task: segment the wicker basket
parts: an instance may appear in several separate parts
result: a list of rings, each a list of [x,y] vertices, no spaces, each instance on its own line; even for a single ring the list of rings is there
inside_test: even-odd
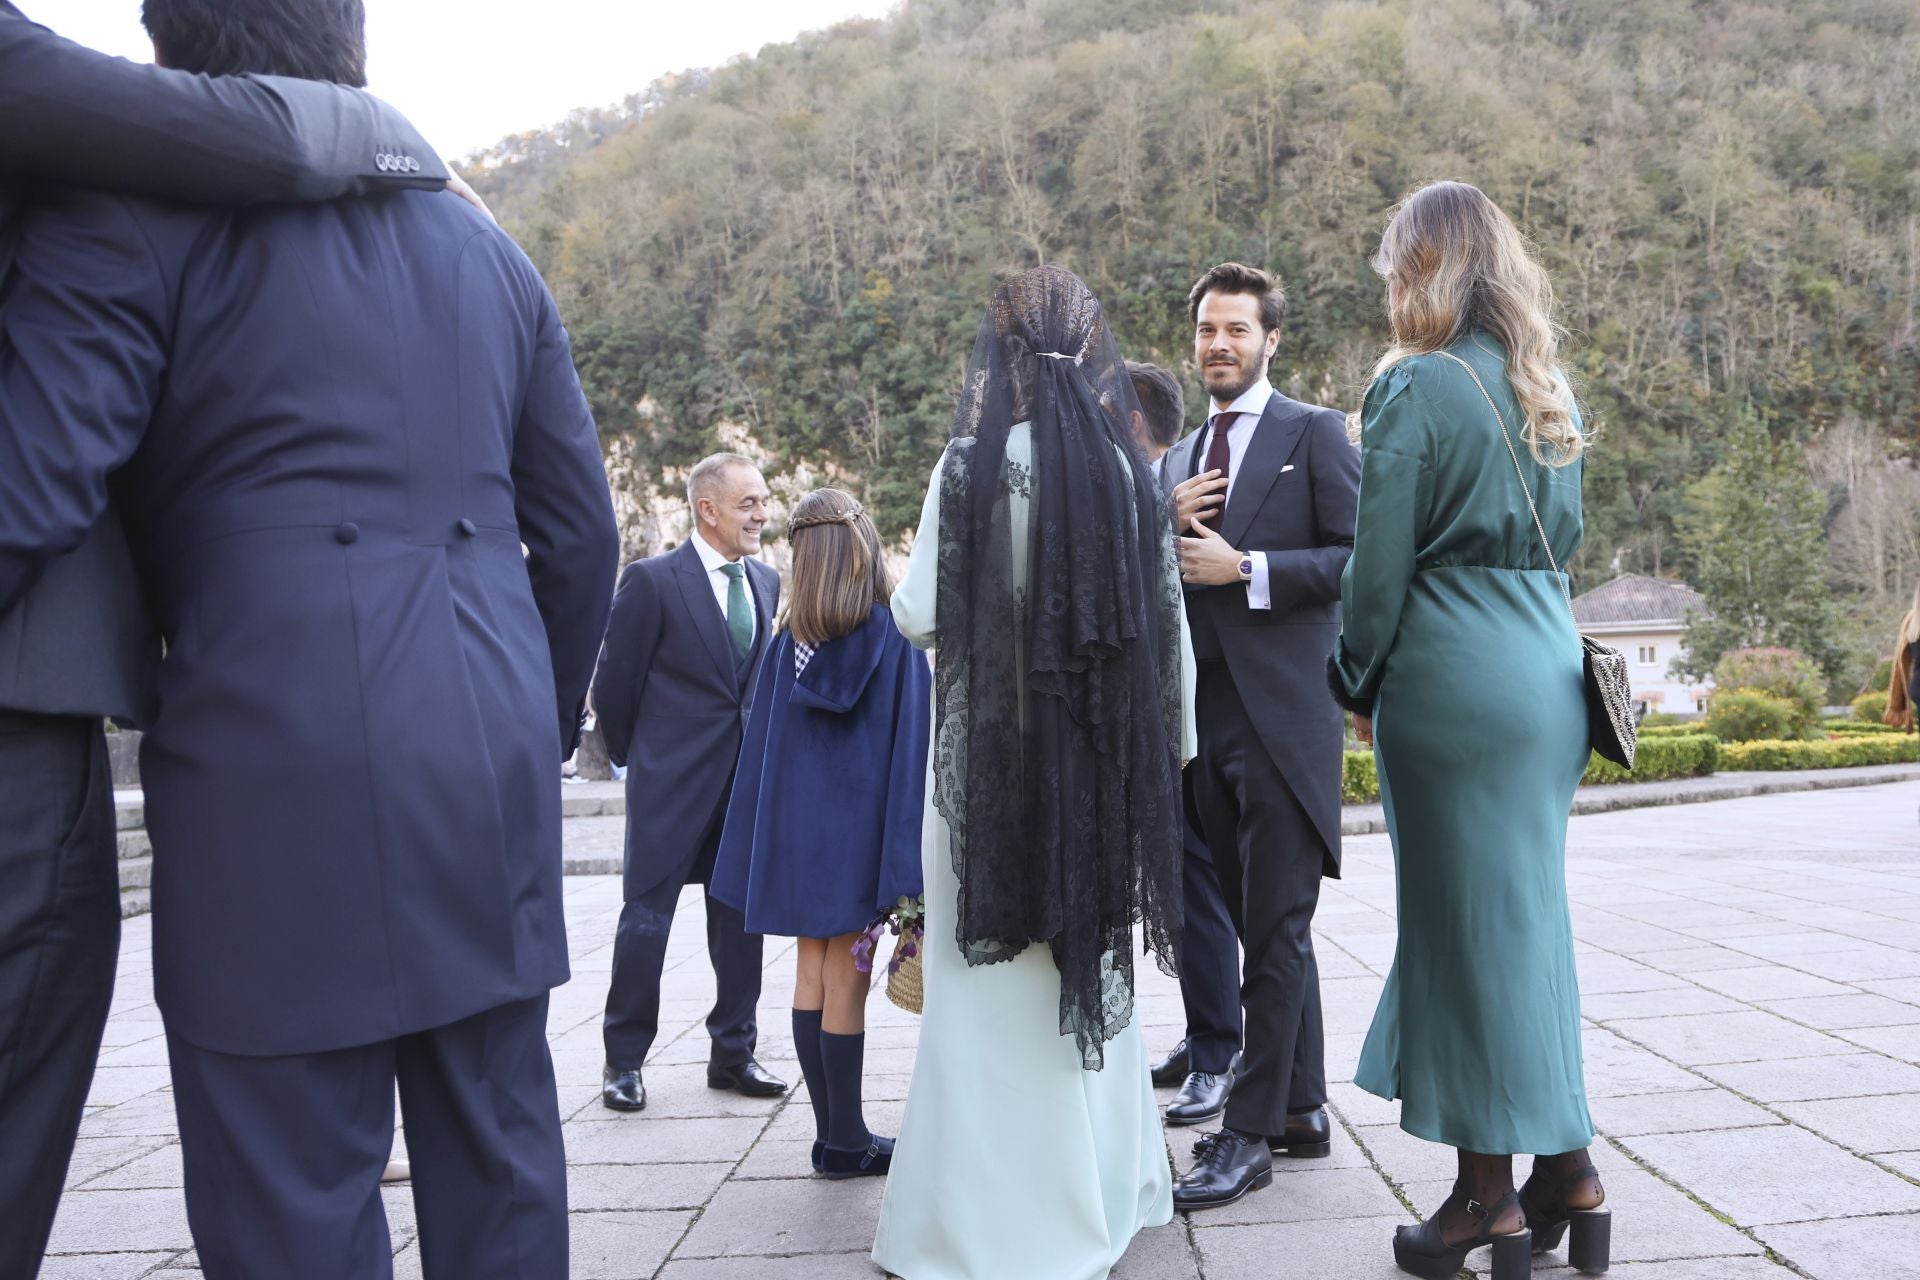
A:
[[[915,953],[906,959],[887,977],[886,994],[895,1005],[908,1012],[917,1015],[923,1013],[924,999],[922,951],[918,946]]]

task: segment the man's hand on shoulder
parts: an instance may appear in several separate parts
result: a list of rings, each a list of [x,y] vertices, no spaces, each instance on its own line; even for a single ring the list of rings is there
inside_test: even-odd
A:
[[[480,196],[452,167],[448,165],[448,174],[447,189],[471,205],[497,225],[497,219]]]

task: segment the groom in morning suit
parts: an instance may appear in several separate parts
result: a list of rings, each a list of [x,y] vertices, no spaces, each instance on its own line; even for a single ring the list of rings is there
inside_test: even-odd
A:
[[[638,1111],[647,1103],[641,1069],[658,1032],[661,981],[672,918],[682,887],[710,882],[759,661],[771,634],[780,592],[779,574],[754,558],[769,514],[770,491],[757,467],[746,457],[723,453],[705,458],[690,471],[687,488],[695,529],[678,550],[634,562],[622,573],[592,693],[611,762],[627,767],[623,907],[617,928],[604,1025],[603,1104],[613,1110]],[[706,1022],[711,1039],[708,1085],[753,1096],[774,1096],[788,1088],[754,1060],[764,940],[745,931],[744,914],[709,895],[705,897],[707,945],[717,984],[716,1002]]]
[[[1320,993],[1310,929],[1322,875],[1339,875],[1342,718],[1323,690],[1325,659],[1337,635],[1340,579],[1352,549],[1360,467],[1340,412],[1296,402],[1274,391],[1267,374],[1279,342],[1286,300],[1278,282],[1264,271],[1230,262],[1207,271],[1188,296],[1197,363],[1211,403],[1207,424],[1167,454],[1197,671],[1198,758],[1192,764],[1194,808],[1244,951],[1241,984],[1245,1034],[1244,1061],[1226,1102],[1224,1129],[1196,1144],[1194,1168],[1173,1189],[1176,1206],[1191,1210],[1230,1203],[1271,1179],[1271,1155],[1324,1156],[1329,1142]],[[1186,928],[1206,927],[1190,912]]]
[[[0,607],[0,885],[0,1088],[0,1277],[30,1276],[39,1267],[90,1085],[113,988],[120,910],[113,803],[101,717],[145,723],[160,647],[117,517],[111,511],[70,550],[46,565],[11,606]],[[62,182],[209,203],[291,202],[446,184],[447,171],[410,126],[386,105],[345,86],[271,77],[207,77],[114,58],[60,38],[0,0],[0,300],[5,296],[15,236],[34,199]],[[385,154],[418,159],[403,173],[377,162]]]

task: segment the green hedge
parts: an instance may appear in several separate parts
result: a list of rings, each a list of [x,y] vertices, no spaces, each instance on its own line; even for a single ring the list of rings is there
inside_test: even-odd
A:
[[[1682,736],[1658,736],[1640,739],[1636,750],[1635,767],[1631,773],[1597,755],[1592,758],[1582,781],[1587,784],[1607,784],[1633,781],[1642,782],[1705,776],[1715,773],[1723,748],[1715,737],[1697,732]]]
[[[1353,804],[1375,803],[1380,799],[1374,755],[1369,751],[1346,751],[1344,758],[1342,789],[1342,803]]]
[[[1720,747],[1720,767],[1730,770],[1790,770],[1831,768],[1894,763],[1920,762],[1920,737],[1864,734],[1842,738],[1812,741],[1765,741],[1725,744]]]
[[[1588,784],[1634,781],[1648,781],[1709,775],[1714,772],[1720,748],[1716,738],[1698,733],[1682,737],[1662,737],[1640,741],[1636,755],[1636,767],[1632,774],[1594,755],[1582,781]],[[1353,804],[1378,802],[1379,794],[1374,758],[1371,752],[1353,751],[1345,753],[1342,790],[1343,803]]]
[[[1890,696],[1889,692],[1882,681],[1882,687],[1862,694],[1851,701],[1854,718],[1858,722],[1882,724]]]
[[[1841,734],[1846,735],[1898,735],[1907,732],[1899,728],[1875,722],[1841,719],[1829,719],[1821,722],[1819,729],[1821,735]],[[1642,725],[1639,731],[1640,741],[1645,742],[1651,739],[1667,739],[1699,735],[1709,733],[1700,720],[1688,724]]]
[[[1630,773],[1594,755],[1582,780],[1585,785],[1655,781],[1711,775],[1717,771],[1779,771],[1920,762],[1920,736],[1856,731],[1841,737],[1809,741],[1778,740],[1723,744],[1708,734],[1642,736],[1638,744],[1635,769]],[[1374,758],[1370,751],[1345,752],[1342,791],[1343,803],[1354,804],[1378,802],[1379,794]]]
[[[1706,733],[1702,720],[1696,719],[1689,722],[1652,725],[1642,722],[1638,734],[1640,741],[1656,738],[1672,738],[1696,736]]]

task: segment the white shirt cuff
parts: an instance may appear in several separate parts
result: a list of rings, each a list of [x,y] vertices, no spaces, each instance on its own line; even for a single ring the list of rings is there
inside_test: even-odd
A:
[[[1252,575],[1247,584],[1248,600],[1248,608],[1255,610],[1270,610],[1272,606],[1270,592],[1268,561],[1265,552],[1249,552],[1252,563]]]

